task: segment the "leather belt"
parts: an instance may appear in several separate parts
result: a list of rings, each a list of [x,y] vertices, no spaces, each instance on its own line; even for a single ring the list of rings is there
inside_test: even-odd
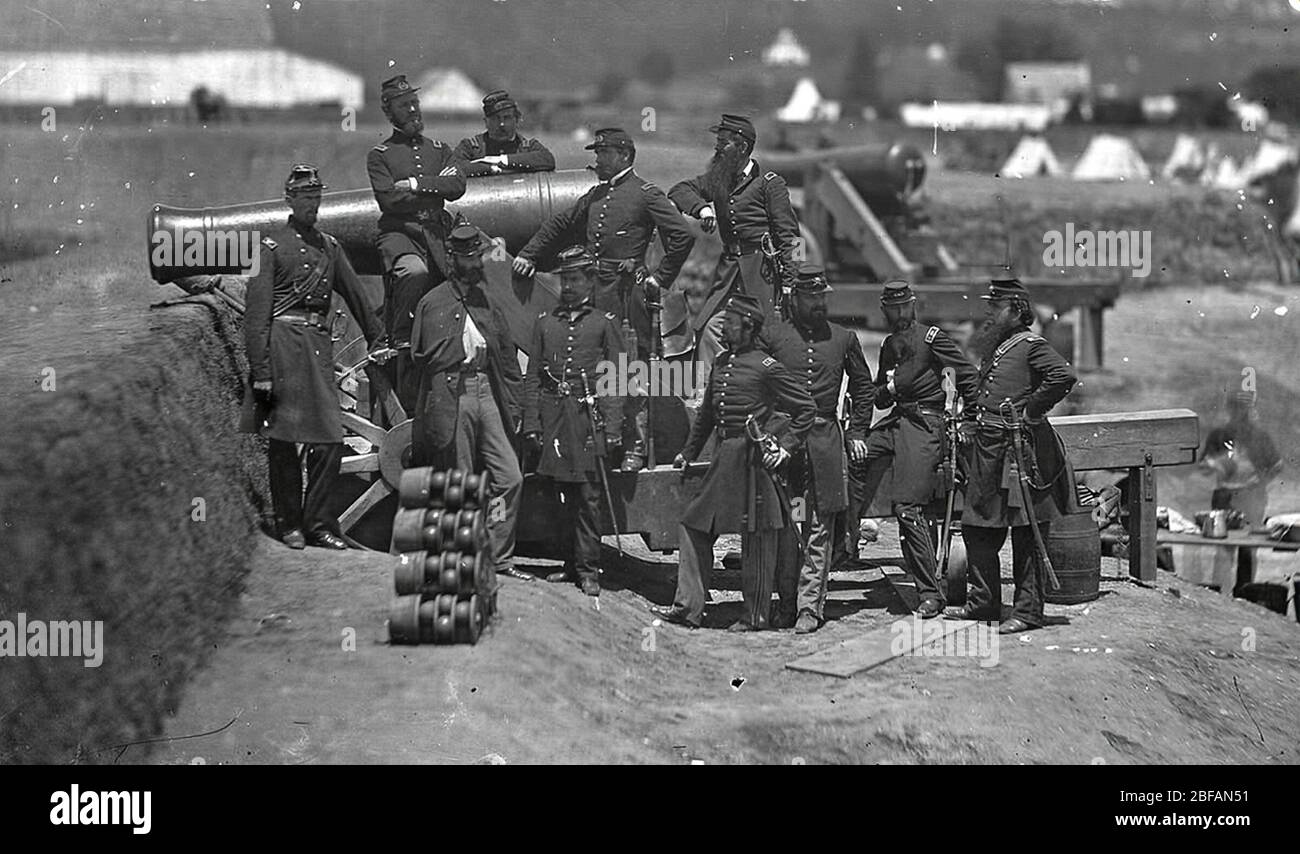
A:
[[[738,257],[756,252],[761,251],[762,247],[762,241],[740,241],[731,243],[724,243],[723,248],[724,254],[733,257]]]
[[[596,264],[598,269],[607,272],[632,272],[629,270],[624,270],[624,265],[632,264],[632,269],[641,262],[637,259],[633,258],[624,259],[608,258],[598,258]]]
[[[543,376],[540,382],[540,388],[546,392],[559,397],[576,396],[579,394],[579,390],[581,383],[581,379],[574,379],[573,381],[561,380],[555,380],[549,377]]]
[[[457,369],[457,374],[462,377],[472,377],[481,374],[485,374],[487,373],[486,369],[472,366],[462,366]]]
[[[740,438],[746,437],[746,431],[742,428],[735,430],[729,430],[720,424],[715,429],[717,436],[721,440]]]
[[[279,320],[326,328],[327,320],[327,314],[323,312],[318,312],[299,309],[291,309],[276,315],[274,319]]]

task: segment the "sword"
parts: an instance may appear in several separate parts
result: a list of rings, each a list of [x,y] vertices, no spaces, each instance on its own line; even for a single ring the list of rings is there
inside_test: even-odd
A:
[[[1054,590],[1060,590],[1060,584],[1050,560],[1037,521],[1030,484],[1030,477],[1024,454],[1021,422],[1010,400],[1006,398],[1000,406],[1000,413],[1010,428],[1013,447],[1018,469],[1018,479],[1027,517],[1033,532],[1039,565],[1044,569]]]
[[[762,430],[758,425],[753,414],[746,418],[745,429],[747,437],[760,453],[775,453],[781,448],[775,436]],[[784,506],[793,508],[784,479],[774,471],[769,472],[779,500]],[[801,557],[806,557],[808,549],[806,536],[791,514],[791,525],[795,531],[800,550]],[[757,493],[757,489],[751,490],[751,497]]]
[[[938,568],[945,577],[951,549],[951,544],[954,528],[952,517],[954,511],[958,480],[957,457],[957,434],[960,415],[961,401],[957,394],[954,368],[948,367],[943,369],[943,386],[945,393],[945,418],[949,445],[948,464],[950,468],[948,489],[940,539],[940,550],[938,556]]]
[[[617,547],[621,559],[626,557],[621,547],[621,535],[612,500],[605,463],[604,415],[600,412],[586,370],[581,370],[580,374],[583,387],[583,395],[580,399],[588,412],[593,448],[597,461],[598,472],[616,538]]]

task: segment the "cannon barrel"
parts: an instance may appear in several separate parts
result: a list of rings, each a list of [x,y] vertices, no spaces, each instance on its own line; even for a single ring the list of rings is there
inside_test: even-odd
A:
[[[496,176],[470,179],[465,196],[448,204],[449,211],[461,213],[473,224],[494,237],[504,238],[507,250],[516,254],[551,215],[568,207],[597,182],[593,173],[584,169]],[[154,254],[155,235],[198,232],[250,232],[255,230],[264,235],[284,225],[291,210],[282,198],[244,204],[191,209],[154,204],[148,218],[151,276],[161,284],[187,276],[235,272],[234,267],[198,266],[158,263]],[[371,189],[363,189],[323,193],[317,227],[339,239],[358,274],[382,275],[376,244],[380,211]]]
[[[761,159],[762,165],[782,175],[790,186],[804,187],[818,165],[835,165],[841,170],[874,212],[881,215],[897,212],[903,201],[922,185],[926,171],[925,158],[921,151],[911,144],[892,142],[793,153],[777,152],[765,153]]]

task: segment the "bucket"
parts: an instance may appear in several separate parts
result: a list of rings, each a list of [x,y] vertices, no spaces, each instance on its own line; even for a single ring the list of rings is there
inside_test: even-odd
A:
[[[1054,591],[1049,580],[1044,579],[1044,601],[1053,604],[1077,604],[1095,600],[1099,597],[1101,544],[1098,528],[1089,511],[1062,516],[1051,523],[1045,546],[1061,587]]]

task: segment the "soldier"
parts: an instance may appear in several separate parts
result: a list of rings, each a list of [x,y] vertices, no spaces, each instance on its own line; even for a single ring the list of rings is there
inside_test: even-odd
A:
[[[511,172],[550,171],[556,168],[554,156],[539,140],[523,137],[517,130],[521,115],[516,103],[505,90],[496,90],[483,97],[483,110],[486,132],[461,140],[455,150],[456,156],[466,162],[465,172],[468,177],[478,177]]]
[[[604,419],[603,436],[597,436],[590,417],[580,398],[585,394],[584,377],[594,386],[601,361],[616,365],[624,346],[614,313],[597,311],[591,304],[594,258],[580,245],[560,253],[558,271],[561,277],[560,303],[550,314],[542,314],[536,323],[524,389],[524,434],[542,452],[537,472],[554,480],[562,495],[568,516],[561,528],[565,541],[566,569],[548,576],[548,582],[576,581],[587,596],[599,596],[600,542],[597,524],[602,496],[599,466],[606,466],[606,456],[601,445],[618,445],[622,440],[622,400],[604,395],[597,400]]]
[[[401,351],[396,361],[396,391],[404,409],[412,410],[419,385],[408,348],[415,306],[432,287],[445,279],[449,269],[443,245],[453,226],[451,215],[445,209],[445,202],[463,197],[466,189],[464,165],[443,142],[424,137],[417,87],[412,87],[402,74],[382,82],[381,97],[384,113],[394,127],[394,134],[370,151],[366,160],[370,181],[381,212],[377,244],[385,276],[385,323],[391,346]]]
[[[761,304],[746,293],[731,297],[724,310],[724,334],[730,349],[720,353],[686,446],[673,462],[678,468],[698,457],[711,433],[717,434],[710,466],[696,497],[686,509],[678,529],[679,565],[674,605],[650,608],[660,618],[694,628],[701,624],[705,604],[707,574],[713,563],[712,546],[721,533],[741,532],[741,569],[745,616],[730,627],[731,631],[753,631],[768,628],[779,534],[791,522],[788,498],[772,474],[801,445],[813,422],[817,408],[801,379],[754,345],[765,318]],[[778,408],[789,416],[789,425],[775,451],[764,450],[747,438],[746,423],[751,414],[766,432]]]
[[[519,424],[519,397],[522,381],[516,349],[503,312],[489,303],[482,288],[483,276],[482,243],[478,229],[465,224],[452,231],[446,250],[452,261],[451,277],[424,296],[416,307],[410,348],[420,375],[418,400],[414,412],[412,464],[489,472],[491,497],[487,521],[496,573],[528,581],[534,577],[513,567],[516,528],[523,481],[513,443]]]
[[[315,228],[323,185],[313,165],[295,165],[285,183],[285,197],[293,212],[284,226],[263,237],[259,273],[248,282],[244,330],[253,393],[246,396],[240,427],[246,432],[257,432],[269,439],[269,477],[278,536],[292,549],[303,549],[307,543],[336,550],[349,547],[339,535],[338,520],[326,514],[326,502],[337,479],[344,450],[338,391],[334,376],[334,350],[328,320],[332,291],[340,293],[371,346],[371,357],[382,364],[392,353],[385,348],[377,310],[335,238]],[[304,444],[308,477],[304,498],[300,459],[294,443]]]
[[[759,300],[766,318],[774,317],[772,297],[774,286],[790,292],[797,268],[795,248],[799,239],[798,224],[784,179],[773,171],[764,172],[752,156],[757,134],[751,121],[743,116],[723,115],[721,122],[708,129],[716,134],[715,153],[702,176],[676,184],[668,195],[680,210],[698,219],[706,234],[718,229],[724,245],[704,307],[692,322],[698,339],[697,359],[708,371],[721,347],[721,318],[715,314],[719,307],[732,292],[743,292]]]
[[[857,446],[864,444],[871,417],[874,393],[871,374],[855,332],[827,320],[827,294],[831,289],[820,266],[805,263],[798,272],[792,298],[790,322],[780,322],[764,335],[770,353],[802,382],[816,405],[816,415],[805,447],[792,457],[789,473],[792,494],[803,496],[807,515],[807,536],[802,563],[794,553],[797,543],[793,525],[782,534],[782,557],[776,581],[781,606],[774,625],[782,629],[794,625],[796,633],[809,633],[821,626],[832,552],[832,535],[843,530],[847,505],[845,439]],[[854,404],[848,430],[843,432],[837,416],[841,387],[846,376]]]
[[[1007,635],[1043,625],[1042,582],[1031,519],[1035,517],[1045,540],[1050,522],[1072,506],[1074,486],[1059,438],[1043,416],[1068,393],[1078,379],[1068,364],[1045,340],[1027,329],[1035,318],[1024,284],[1009,275],[991,281],[985,322],[974,339],[974,348],[982,357],[974,403],[967,412],[975,422],[965,430],[970,436],[968,475],[962,530],[967,552],[970,586],[967,604],[950,615],[959,619],[998,620],[1001,616],[1000,550],[1005,541],[1008,525],[1012,530],[1012,556],[1015,591],[1012,613],[998,631]],[[1032,515],[1022,498],[1015,450],[1002,405],[1007,401],[1025,426],[1026,454],[1036,486],[1032,490]]]
[[[898,522],[905,567],[916,583],[919,600],[917,614],[924,620],[941,615],[946,600],[937,580],[936,553],[926,509],[931,500],[944,494],[946,486],[938,479],[945,453],[943,369],[953,368],[957,389],[969,412],[976,402],[977,371],[947,334],[937,326],[922,327],[916,323],[915,297],[907,281],[892,281],[886,284],[881,295],[881,308],[891,332],[882,344],[878,364],[875,406],[894,409],[871,429],[865,446],[850,449],[855,462],[864,465],[879,457],[890,457],[893,470],[891,508]],[[855,504],[854,513],[861,511],[860,504]]]
[[[664,254],[649,283],[667,289],[676,277],[695,242],[683,217],[658,187],[641,179],[633,170],[635,147],[632,137],[621,128],[598,129],[594,142],[585,148],[595,151],[598,185],[581,197],[575,205],[548,220],[514,259],[513,266],[518,275],[531,276],[539,258],[576,233],[585,237],[588,249],[598,262],[593,304],[599,311],[615,313],[623,327],[635,334],[635,345],[626,345],[641,361],[648,361],[651,331],[644,290],[635,287],[635,273],[642,268],[653,230],[657,227]],[[632,440],[621,470],[638,471],[647,461],[648,425],[644,397],[626,397],[624,429]]]

